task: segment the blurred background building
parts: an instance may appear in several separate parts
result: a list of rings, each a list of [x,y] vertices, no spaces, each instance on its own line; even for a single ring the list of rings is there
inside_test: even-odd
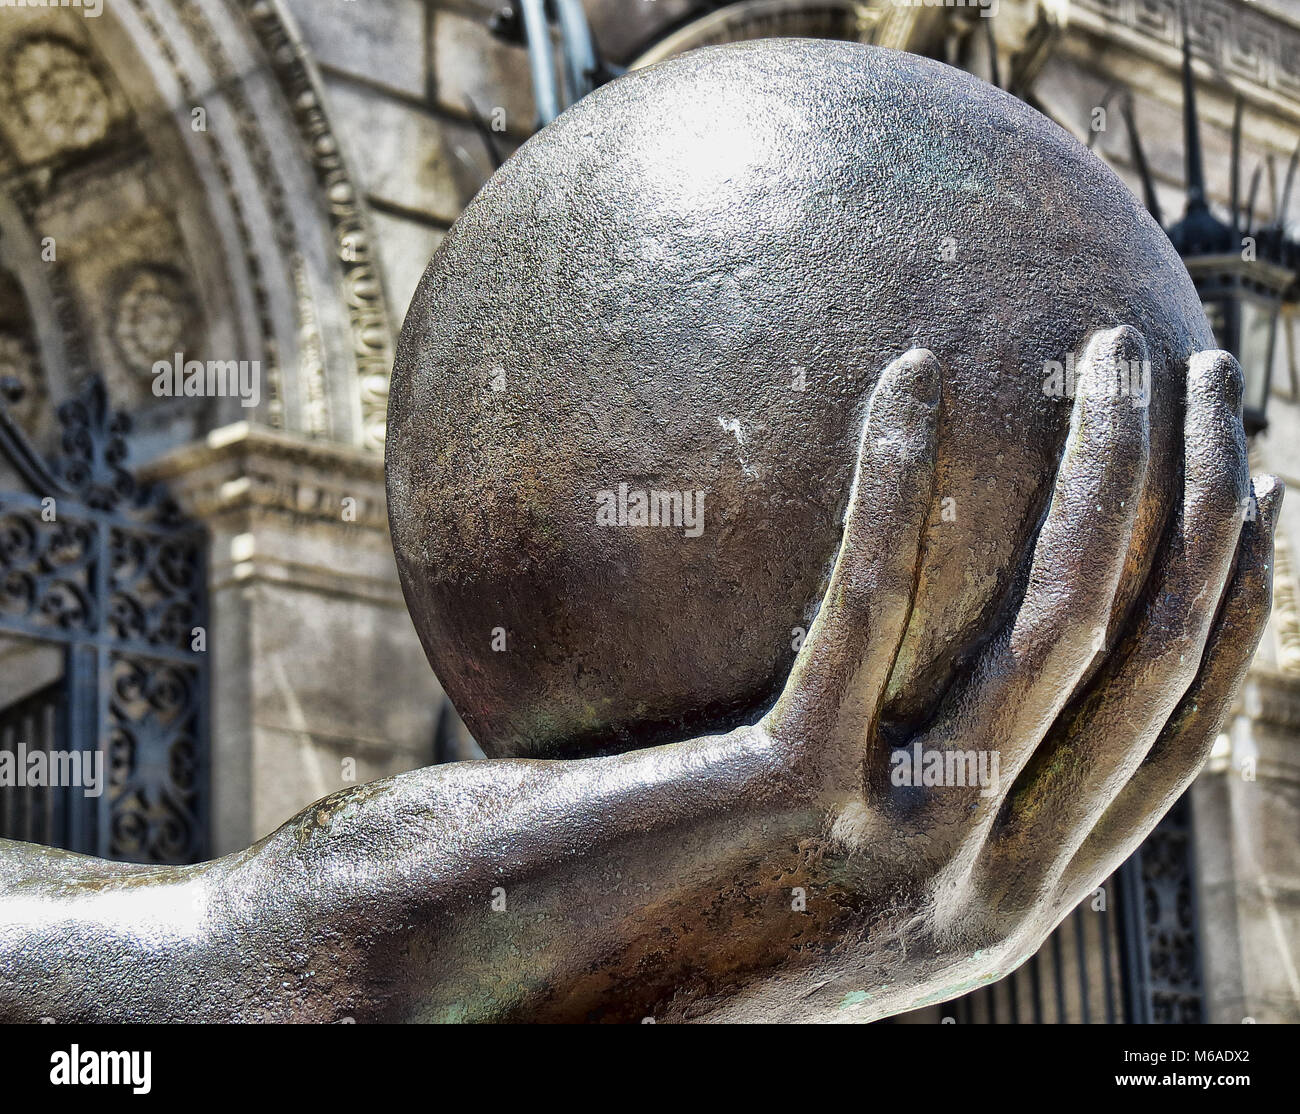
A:
[[[110,776],[104,796],[0,788],[0,833],[140,861],[188,861],[244,847],[320,796],[346,785],[477,752],[429,670],[403,605],[386,530],[382,460],[387,383],[395,337],[421,271],[461,209],[504,157],[565,104],[618,73],[706,43],[783,34],[856,39],[934,56],[1004,86],[1092,146],[1161,217],[1189,261],[1223,342],[1239,353],[1247,372],[1255,465],[1300,486],[1300,304],[1295,277],[1300,198],[1291,199],[1300,126],[1300,0],[1188,0],[1185,12],[1172,0],[989,0],[988,5],[854,0],[110,0],[64,5],[0,4],[0,749],[102,749]],[[1010,980],[908,1020],[1300,1021],[1300,500],[1291,497],[1278,539],[1275,613],[1239,709],[1200,781],[1141,851]],[[257,363],[257,397],[157,397],[153,365],[180,352],[185,360]]]

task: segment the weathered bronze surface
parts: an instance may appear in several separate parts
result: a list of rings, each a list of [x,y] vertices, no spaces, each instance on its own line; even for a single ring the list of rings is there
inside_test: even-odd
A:
[[[1141,327],[1151,351],[1154,482],[1143,496],[1134,554],[1118,602],[1130,603],[1170,507],[1165,496],[1178,471],[1175,425],[1185,358],[1214,344],[1191,281],[1163,232],[1100,159],[1027,105],[967,74],[912,55],[837,42],[792,40],[706,48],[603,87],[524,147],[472,202],[427,270],[407,317],[392,384],[387,465],[393,536],[410,608],[437,675],[488,754],[567,756],[623,749],[750,722],[775,699],[822,593],[839,541],[862,416],[881,368],[915,345],[930,349],[945,370],[938,493],[926,527],[927,560],[889,696],[886,721],[915,728],[992,627],[1041,519],[1069,419],[1069,400],[1044,395],[1045,362],[1077,357],[1091,332],[1125,323]],[[624,483],[634,490],[704,491],[704,533],[598,526],[594,495]],[[506,652],[488,652],[496,627],[506,630]]]
[[[497,753],[626,752],[560,762],[515,758],[431,768],[331,795],[249,850],[195,868],[139,869],[17,843],[0,844],[0,1019],[866,1020],[957,995],[1008,972],[1136,846],[1202,765],[1267,619],[1279,485],[1247,478],[1239,367],[1215,351],[1178,259],[1119,182],[1065,135],[1017,103],[933,62],[841,44],[770,42],[701,52],[615,82],[534,139],[473,205],[430,268],[408,321],[394,380],[389,464],[395,543],[418,628],[463,711]],[[706,492],[704,530],[593,527],[596,495],[620,484]],[[902,754],[997,758],[992,781],[898,779]],[[1042,396],[1043,362],[1078,353],[1076,398]],[[1132,369],[1151,361],[1151,397],[1134,397]],[[815,616],[788,674],[790,628]],[[654,739],[695,729],[714,732],[654,747]],[[746,706],[764,713],[723,731]],[[789,390],[800,365],[809,389]]]

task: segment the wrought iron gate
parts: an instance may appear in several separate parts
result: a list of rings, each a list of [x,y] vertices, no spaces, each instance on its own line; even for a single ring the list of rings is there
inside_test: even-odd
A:
[[[169,863],[195,862],[207,856],[208,806],[206,535],[202,527],[185,519],[161,488],[140,486],[126,466],[128,418],[110,411],[103,382],[94,378],[79,397],[60,407],[61,449],[53,461],[44,461],[5,409],[17,399],[13,388],[0,384],[0,463],[7,462],[24,490],[0,491],[0,685],[0,751],[9,753],[10,784],[0,783],[0,834],[126,861]],[[39,653],[59,661],[57,678],[25,693],[21,665]],[[103,775],[98,796],[89,785],[97,764]]]

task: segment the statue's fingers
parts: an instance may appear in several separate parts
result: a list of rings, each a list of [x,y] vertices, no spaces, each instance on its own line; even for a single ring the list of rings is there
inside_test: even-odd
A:
[[[1040,747],[1015,787],[996,839],[1018,858],[1040,862],[1038,874],[1055,877],[1065,867],[1094,824],[1132,776],[1196,676],[1237,548],[1249,487],[1245,439],[1241,423],[1242,380],[1238,363],[1227,353],[1201,353],[1189,366],[1185,423],[1185,475],[1183,499],[1131,634],[1123,639],[1077,709],[1046,744]]]
[[[855,779],[912,606],[921,552],[921,541],[933,499],[941,386],[939,363],[929,351],[913,349],[890,365],[882,374],[872,394],[863,430],[841,545],[825,597],[798,656],[782,696],[764,722],[774,735],[821,746],[830,743],[841,744],[843,763],[827,762],[828,775],[836,768]]]
[[[1078,898],[1095,888],[1135,849],[1190,784],[1206,761],[1247,673],[1255,651],[1265,629],[1271,605],[1274,532],[1285,488],[1271,475],[1255,482],[1258,514],[1243,527],[1235,571],[1205,649],[1199,673],[1146,756],[1071,859],[1060,884],[1062,899]]]
[[[1004,794],[1070,698],[1098,652],[1095,632],[1109,625],[1117,587],[1126,564],[1149,459],[1148,408],[1127,391],[1133,362],[1146,360],[1146,346],[1137,331],[1124,327],[1096,335],[1085,354],[1069,435],[1056,478],[1052,502],[1036,542],[1026,589],[1014,620],[996,636],[977,659],[966,680],[948,694],[936,720],[919,741],[924,750],[992,751],[998,758],[998,786],[980,788],[973,807],[966,796],[950,798],[962,815],[975,823],[975,838],[988,828]]]

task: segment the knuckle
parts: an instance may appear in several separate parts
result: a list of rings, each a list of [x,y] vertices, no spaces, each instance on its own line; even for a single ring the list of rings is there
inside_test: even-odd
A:
[[[1087,357],[1094,366],[1098,379],[1090,385],[1097,389],[1104,389],[1111,384],[1102,381],[1148,359],[1148,349],[1144,338],[1138,330],[1126,324],[1097,334],[1089,347]]]
[[[1215,402],[1225,402],[1234,409],[1240,404],[1244,389],[1244,378],[1240,364],[1231,353],[1221,349],[1205,351],[1193,355],[1189,363],[1188,388],[1193,397]]]
[[[1123,357],[1136,356],[1145,356],[1147,352],[1146,342],[1142,334],[1135,327],[1128,325],[1120,325],[1109,332],[1110,342],[1114,349]]]

